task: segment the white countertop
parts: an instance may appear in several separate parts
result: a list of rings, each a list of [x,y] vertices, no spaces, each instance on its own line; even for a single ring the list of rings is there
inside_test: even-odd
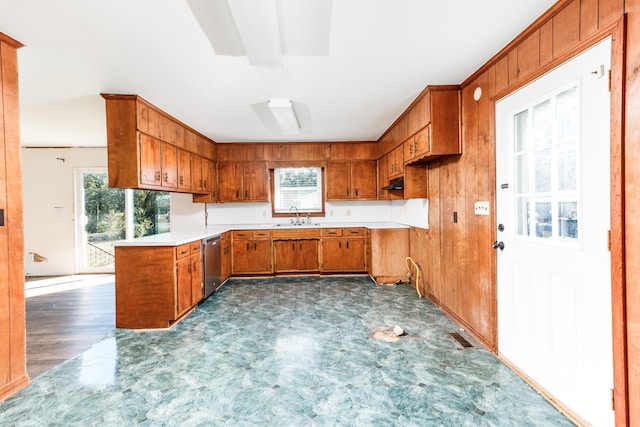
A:
[[[113,242],[112,246],[175,246],[218,235],[227,231],[236,230],[271,229],[296,228],[331,228],[362,227],[373,229],[409,228],[409,226],[404,224],[388,222],[341,222],[339,223],[321,223],[310,225],[295,226],[290,224],[276,224],[272,223],[266,224],[231,224],[211,225],[204,227],[180,231],[175,231],[128,240]]]

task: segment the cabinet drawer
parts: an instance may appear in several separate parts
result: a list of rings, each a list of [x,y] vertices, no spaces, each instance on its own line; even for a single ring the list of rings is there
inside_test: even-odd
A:
[[[325,237],[341,237],[343,234],[343,230],[340,228],[324,228],[326,229],[322,229],[322,236]]]
[[[191,243],[187,243],[187,244],[180,245],[176,247],[176,259],[180,259],[189,256],[191,251]]]
[[[280,230],[273,230],[272,235],[273,239],[279,239],[283,240],[292,239],[305,239],[316,238],[320,237],[320,229],[282,229]]]
[[[201,249],[201,242],[199,241],[195,241],[190,244],[190,251],[191,255],[198,254],[200,253]]]
[[[252,235],[254,239],[270,239],[271,237],[271,231],[267,230],[254,230],[252,233]]]
[[[250,230],[237,230],[232,232],[233,238],[237,240],[242,239],[251,239],[252,235],[252,231]]]
[[[345,228],[343,231],[343,235],[346,236],[364,236],[364,229],[362,228]]]

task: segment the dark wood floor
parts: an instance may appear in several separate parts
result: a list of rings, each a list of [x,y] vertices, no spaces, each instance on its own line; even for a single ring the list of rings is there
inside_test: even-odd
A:
[[[32,379],[49,369],[83,351],[102,338],[115,327],[115,284],[109,283],[27,298],[26,303],[26,320],[27,372]]]

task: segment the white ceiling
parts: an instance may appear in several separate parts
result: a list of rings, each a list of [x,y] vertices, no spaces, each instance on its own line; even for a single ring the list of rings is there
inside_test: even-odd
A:
[[[185,0],[0,0],[0,31],[26,44],[19,52],[22,146],[106,146],[104,102],[99,93],[135,93],[218,142],[249,141],[340,141],[376,140],[427,85],[460,84],[556,1],[552,0],[444,0],[333,0],[328,55],[304,56],[283,55],[281,68],[250,66],[245,56],[217,56]],[[296,107],[304,131],[298,135],[279,134],[260,120],[255,110],[272,98],[290,99]],[[327,0],[277,0],[282,8],[288,3],[318,2]]]

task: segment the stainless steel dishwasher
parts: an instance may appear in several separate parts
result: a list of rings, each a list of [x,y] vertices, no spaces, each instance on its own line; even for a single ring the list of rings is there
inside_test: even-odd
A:
[[[203,296],[203,300],[207,298],[217,290],[221,285],[221,247],[220,236],[215,236],[202,240],[203,248],[203,263],[204,267],[203,276],[204,283]]]

